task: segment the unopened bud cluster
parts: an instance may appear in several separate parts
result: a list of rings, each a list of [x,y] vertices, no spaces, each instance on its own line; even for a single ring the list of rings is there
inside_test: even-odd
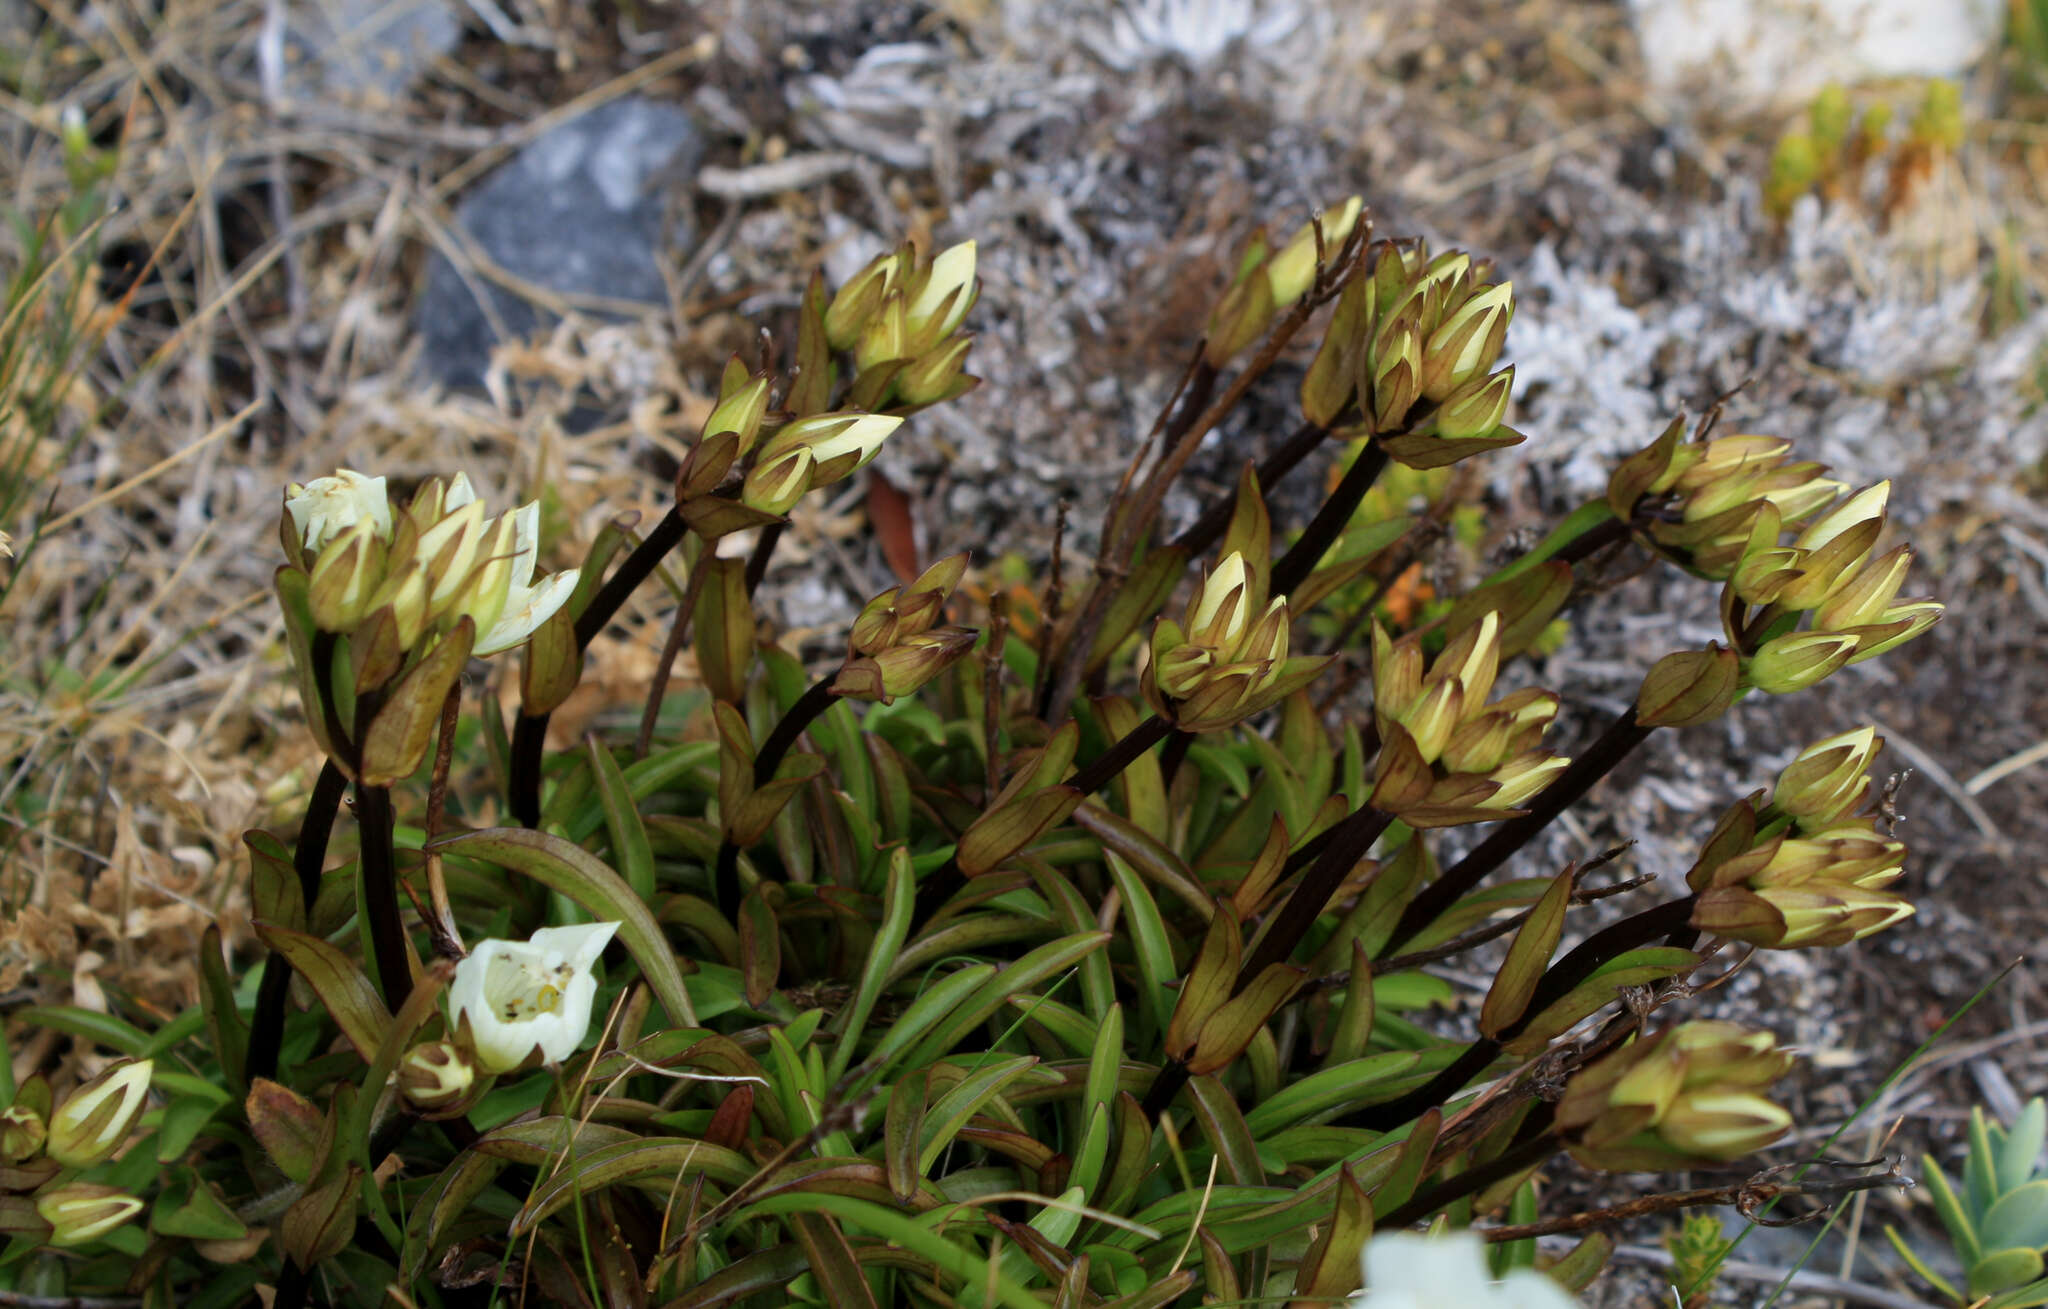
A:
[[[1644,544],[1699,575],[1724,582],[1723,619],[1730,646],[1673,657],[1645,687],[1639,706],[1647,723],[1677,726],[1719,715],[1744,688],[1778,695],[1808,688],[1849,664],[1876,657],[1923,633],[1937,621],[1943,608],[1931,600],[1898,600],[1914,553],[1904,544],[1872,558],[1885,527],[1890,484],[1884,481],[1850,494],[1817,463],[1789,461],[1789,442],[1747,434],[1681,444],[1682,420],[1619,468],[1609,483],[1608,506]]]
[[[1792,1056],[1778,1049],[1771,1034],[1726,1022],[1706,1021],[1683,1024],[1634,1041],[1574,1075],[1556,1109],[1556,1121],[1574,1158],[1586,1166],[1612,1171],[1644,1171],[1734,1160],[1769,1145],[1790,1129],[1791,1114],[1760,1093],[1788,1070]]]
[[[1513,368],[1494,371],[1514,309],[1512,283],[1489,281],[1489,267],[1456,250],[1431,258],[1426,247],[1389,245],[1381,248],[1370,273],[1359,273],[1341,292],[1322,346],[1302,386],[1302,406],[1310,421],[1327,428],[1343,425],[1351,434],[1376,436],[1388,455],[1414,468],[1440,467],[1481,452],[1517,443],[1522,437],[1505,424],[1513,386]]]
[[[75,1180],[75,1171],[94,1167],[113,1158],[128,1141],[146,1105],[154,1065],[151,1060],[121,1061],[74,1090],[53,1110],[50,1086],[40,1075],[26,1079],[0,1114],[0,1163],[7,1179],[0,1189],[0,1201],[11,1207],[8,1219],[10,1230],[56,1247],[83,1246],[127,1223],[145,1208],[144,1201],[117,1187]],[[32,1200],[14,1196],[32,1190]]]
[[[872,599],[857,617],[849,635],[849,657],[832,683],[832,692],[843,697],[888,703],[925,685],[972,649],[978,633],[966,627],[938,624],[950,595],[964,574],[968,556],[959,554],[937,562],[908,587],[892,587]]]
[[[1901,877],[1907,848],[1879,833],[1874,819],[1850,813],[1869,788],[1865,769],[1880,742],[1869,728],[1816,743],[1782,772],[1769,804],[1760,806],[1755,797],[1738,802],[1724,814],[1687,879],[1697,896],[1691,923],[1700,929],[1765,948],[1790,949],[1837,946],[1878,932],[1913,914],[1912,904],[1886,888]]]
[[[1527,688],[1488,703],[1500,662],[1500,619],[1491,610],[1452,641],[1426,670],[1419,634],[1394,641],[1376,623],[1374,634],[1374,706],[1382,744],[1371,803],[1417,827],[1447,826],[1502,818],[1543,789],[1570,761],[1543,749],[1541,741],[1558,709],[1558,698],[1550,692]]]
[[[1218,368],[1263,336],[1279,313],[1300,301],[1315,285],[1323,270],[1334,264],[1358,231],[1363,212],[1362,199],[1354,194],[1333,212],[1323,213],[1298,229],[1285,245],[1275,252],[1262,229],[1255,234],[1239,261],[1236,277],[1212,314],[1205,343],[1205,361]]]
[[[853,353],[857,373],[852,394],[865,408],[922,407],[958,397],[976,383],[963,370],[973,337],[956,332],[979,295],[975,243],[969,240],[923,260],[909,244],[870,262],[832,298],[824,313],[824,336],[833,351]]]
[[[1317,676],[1328,664],[1328,658],[1289,657],[1289,616],[1285,597],[1267,597],[1263,571],[1234,549],[1201,580],[1180,623],[1163,617],[1155,627],[1150,644],[1150,660],[1143,677],[1144,692],[1155,711],[1184,731],[1207,731],[1229,726],[1279,701]]]

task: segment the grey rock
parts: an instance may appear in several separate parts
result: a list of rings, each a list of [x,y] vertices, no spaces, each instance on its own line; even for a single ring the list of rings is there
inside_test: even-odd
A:
[[[284,91],[288,101],[328,97],[349,101],[390,101],[400,96],[433,60],[452,51],[461,37],[462,23],[448,0],[305,0],[287,9],[287,39],[284,63]]]
[[[638,97],[624,97],[552,129],[474,187],[456,208],[455,219],[465,238],[507,274],[570,300],[596,299],[657,304],[665,297],[658,262],[689,242],[683,214],[664,241],[665,200],[701,157],[702,140],[690,117],[679,108]],[[442,253],[432,259],[417,316],[424,343],[422,367],[432,378],[451,386],[480,386],[495,343],[530,336],[553,322],[552,314],[478,272],[465,280]]]

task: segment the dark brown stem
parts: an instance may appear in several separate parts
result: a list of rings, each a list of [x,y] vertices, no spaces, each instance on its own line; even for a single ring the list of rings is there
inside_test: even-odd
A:
[[[1573,539],[1550,556],[1550,561],[1562,562],[1568,565],[1575,565],[1610,547],[1628,540],[1631,533],[1630,524],[1621,518],[1609,518]]]
[[[836,673],[821,678],[809,686],[778,722],[757,753],[753,768],[753,786],[758,789],[773,781],[783,759],[813,722],[838,700],[831,689]],[[729,838],[722,841],[716,858],[713,881],[714,903],[727,913],[736,910],[739,902],[738,848]]]
[[[1397,951],[1511,857],[1608,774],[1656,729],[1639,725],[1633,706],[1615,719],[1594,745],[1573,760],[1564,772],[1531,803],[1525,815],[1499,824],[1480,844],[1420,892],[1405,911],[1381,951]]]
[[[1256,476],[1262,493],[1270,495],[1272,488],[1322,444],[1328,433],[1327,429],[1312,423],[1305,423],[1257,465]],[[1172,541],[1172,547],[1187,551],[1191,557],[1201,556],[1225,533],[1235,510],[1235,494],[1226,494],[1208,506],[1197,520]]]
[[[294,853],[294,863],[304,906],[310,914],[318,895],[323,867],[337,813],[348,784],[345,774],[332,760],[324,761],[303,818]],[[282,957],[273,951],[266,960],[252,1019],[246,1066],[247,1078],[275,1079],[282,1039],[290,969]]]
[[[1155,745],[1171,731],[1171,725],[1164,719],[1153,717],[1145,720],[1065,783],[1087,797],[1112,781],[1132,762]],[[914,906],[910,930],[913,935],[935,916],[967,883],[955,859],[950,859],[921,882]]]
[[[786,528],[786,522],[775,522],[765,526],[758,537],[753,551],[749,558],[744,577],[746,591],[750,598],[754,594],[765,574],[779,540]]]
[[[690,569],[683,597],[679,604],[649,688],[635,744],[635,759],[644,759],[649,753],[662,702],[676,661],[687,638],[688,631],[707,571],[700,556],[699,565]]]
[[[508,786],[510,804],[515,818],[523,828],[537,828],[541,818],[540,800],[544,746],[549,722],[549,715],[530,715],[523,712],[516,717],[510,747]]]
[[[687,525],[678,507],[672,507],[607,580],[576,620],[575,633],[579,650],[586,649],[597,634],[606,626],[635,590],[651,576],[658,565],[686,537]]]
[[[1163,789],[1171,788],[1195,738],[1195,733],[1175,731],[1168,735],[1161,753],[1160,766]]]
[[[1172,725],[1165,719],[1156,716],[1144,720],[1102,754],[1098,756],[1065,783],[1086,796],[1092,795],[1120,774],[1123,770],[1172,732]]]
[[[1343,1125],[1386,1131],[1448,1101],[1498,1056],[1504,1045],[1520,1035],[1529,1022],[1593,975],[1599,968],[1625,952],[1643,946],[1671,932],[1683,929],[1690,917],[1697,898],[1690,896],[1654,907],[1596,932],[1551,966],[1536,987],[1522,1018],[1493,1037],[1476,1040],[1459,1059],[1423,1086],[1395,1100],[1367,1108],[1344,1118]]]
[[[678,507],[671,507],[606,581],[575,621],[575,635],[579,651],[585,650],[628,599],[687,534],[687,525]],[[510,808],[521,825],[530,828],[539,825],[542,763],[549,714],[530,715],[523,712],[517,718],[511,744],[508,785]]]
[[[1331,496],[1319,509],[1301,535],[1274,567],[1269,591],[1275,597],[1289,594],[1304,582],[1343,533],[1362,501],[1387,466],[1388,458],[1378,441],[1373,441],[1361,451]]]
[[[1191,444],[1190,433],[1196,433],[1218,375],[1214,367],[1199,359],[1192,367],[1169,424],[1162,424],[1162,465],[1136,497],[1128,493],[1136,468],[1129,469],[1107,516],[1093,580],[1060,646],[1048,650],[1036,708],[1037,716],[1049,721],[1063,716],[1082,675],[1089,651],[1118,584],[1128,575],[1129,559],[1143,533],[1143,522],[1158,511],[1151,491],[1163,479],[1172,479],[1186,459],[1182,447]],[[1048,627],[1048,641],[1058,635]]]
[[[398,895],[394,846],[395,821],[389,788],[356,784],[356,817],[361,836],[360,871],[362,882],[362,901],[359,907],[367,920],[381,991],[388,1009],[395,1014],[411,993],[412,982]]]
[[[1287,961],[1346,877],[1393,821],[1393,815],[1366,806],[1350,815],[1333,829],[1333,836],[1286,901],[1265,926],[1249,958],[1240,967],[1232,990],[1235,996],[1270,965]],[[1185,1062],[1170,1058],[1158,1072],[1141,1105],[1149,1119],[1156,1122],[1185,1084],[1189,1074]]]
[[[1493,1159],[1449,1178],[1412,1196],[1406,1203],[1374,1221],[1374,1230],[1394,1230],[1411,1225],[1437,1213],[1456,1200],[1476,1193],[1489,1185],[1539,1164],[1557,1151],[1561,1141],[1552,1133],[1545,1131]],[[1536,1112],[1549,1113],[1548,1107],[1544,1106]]]

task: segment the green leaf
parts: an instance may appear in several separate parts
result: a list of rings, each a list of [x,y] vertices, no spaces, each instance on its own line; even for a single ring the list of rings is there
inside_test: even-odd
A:
[[[899,1201],[907,1202],[917,1193],[923,1174],[919,1156],[929,1085],[929,1073],[915,1072],[897,1082],[892,1089],[885,1115],[884,1132],[884,1161],[891,1190]]]
[[[1966,1299],[1945,1280],[1935,1274],[1905,1242],[1895,1227],[1887,1225],[1886,1235],[1894,1249],[1911,1269],[1946,1299],[1954,1303],[1966,1303]]]
[[[674,1023],[692,1028],[698,1025],[674,955],[649,908],[618,875],[593,856],[558,836],[517,828],[498,828],[453,836],[434,843],[434,850],[489,861],[522,873],[579,903],[599,921],[619,921],[618,935]]]
[[[44,1027],[75,1038],[86,1040],[131,1057],[141,1057],[151,1041],[147,1033],[111,1015],[72,1006],[37,1006],[20,1009],[13,1016],[35,1026]]]
[[[967,996],[997,972],[993,965],[981,963],[959,969],[941,979],[909,1005],[890,1026],[864,1064],[873,1070],[869,1077],[885,1076],[904,1050],[953,1009]]]
[[[1039,1063],[1035,1057],[1019,1056],[994,1061],[949,1088],[924,1113],[919,1138],[918,1172],[920,1176],[928,1175],[937,1158],[951,1143],[962,1127],[990,1100],[1010,1084],[1026,1074]]]
[[[1361,1279],[1361,1254],[1373,1227],[1373,1206],[1348,1166],[1341,1166],[1337,1178],[1335,1207],[1331,1222],[1322,1229],[1310,1251],[1296,1271],[1296,1297],[1331,1302],[1358,1289]]]
[[[217,923],[209,923],[202,935],[199,962],[202,1009],[224,1080],[231,1095],[238,1100],[246,1095],[245,1069],[248,1032],[236,1006],[233,984],[227,973],[220,930]]]
[[[150,1223],[151,1229],[163,1235],[198,1240],[236,1240],[248,1234],[247,1226],[237,1219],[211,1187],[188,1168],[175,1171],[153,1205]]]
[[[321,938],[263,922],[254,924],[261,940],[281,954],[307,982],[364,1061],[372,1058],[392,1025],[392,1017],[372,984],[342,951]]]
[[[1603,1269],[1615,1246],[1614,1238],[1606,1233],[1596,1232],[1585,1237],[1570,1251],[1552,1262],[1544,1271],[1550,1278],[1574,1293],[1583,1292]]]
[[[810,1258],[804,1246],[791,1243],[776,1246],[744,1257],[703,1279],[692,1283],[680,1297],[667,1302],[662,1309],[703,1309],[707,1306],[744,1303],[749,1297],[769,1292],[786,1295],[788,1286],[810,1269]]]
[[[1455,1046],[1422,1051],[1398,1051],[1383,1053],[1326,1068],[1293,1083],[1246,1113],[1246,1122],[1255,1139],[1261,1139],[1283,1128],[1315,1118],[1325,1118],[1397,1096],[1408,1084],[1430,1077],[1464,1052]]]
[[[211,1097],[186,1096],[174,1100],[165,1108],[158,1130],[156,1154],[159,1163],[172,1164],[183,1156],[199,1133],[223,1106],[224,1102]]]
[[[2048,1180],[2026,1183],[2005,1192],[1983,1216],[1978,1234],[1986,1252],[1996,1252],[2011,1248],[2021,1248],[2038,1251],[2048,1246]]]
[[[1109,932],[1095,931],[1074,934],[1040,946],[1007,965],[962,999],[956,1009],[943,1017],[909,1057],[913,1067],[929,1064],[948,1054],[967,1033],[993,1015],[1012,994],[1037,990],[1042,983],[1074,967],[1084,956],[1103,947],[1111,938]]]
[[[1121,915],[1138,959],[1140,1011],[1149,1021],[1151,1035],[1163,1034],[1168,1028],[1173,1007],[1171,985],[1178,975],[1171,944],[1157,906],[1143,880],[1129,864],[1113,851],[1105,851],[1106,861],[1122,899]]]
[[[836,1084],[850,1065],[859,1036],[866,1031],[867,1024],[881,996],[891,964],[900,951],[908,931],[915,900],[915,878],[906,848],[897,845],[889,851],[887,878],[881,922],[869,947],[862,973],[850,1003],[835,1016],[829,1030],[841,1034],[828,1063],[828,1084]]]
[[[2044,1267],[2042,1254],[2037,1250],[2007,1247],[1998,1249],[1968,1267],[1967,1286],[1971,1297],[1981,1297],[2011,1290],[2040,1278]]]
[[[1577,874],[1576,868],[1569,868],[1556,877],[1519,928],[1482,1005],[1478,1023],[1481,1034],[1493,1039],[1524,1016],[1560,939]]]
[[[1923,1182],[1928,1188],[1931,1203],[1946,1229],[1952,1246],[1961,1261],[1966,1267],[1982,1258],[1983,1247],[1978,1238],[1975,1225],[1947,1178],[1931,1156],[1923,1156]]]
[[[874,1203],[842,1195],[806,1193],[770,1197],[742,1209],[728,1221],[733,1227],[762,1215],[779,1215],[821,1210],[839,1217],[843,1222],[876,1234],[928,1260],[965,1286],[992,1289],[996,1303],[1016,1309],[1045,1309],[1042,1301],[1015,1281],[990,1270],[987,1254],[956,1243],[918,1221]]]
[[[427,748],[441,720],[444,703],[467,662],[476,634],[474,621],[464,615],[399,682],[373,720],[361,743],[361,785],[391,787],[416,772],[424,761]]]
[[[1153,1284],[1131,1294],[1103,1302],[1102,1309],[1161,1309],[1172,1304],[1195,1285],[1198,1275],[1194,1270],[1184,1269]]]
[[[514,1239],[523,1238],[553,1214],[581,1195],[591,1195],[615,1185],[631,1183],[665,1200],[680,1180],[699,1175],[725,1186],[735,1186],[752,1177],[757,1169],[743,1154],[701,1141],[675,1138],[649,1138],[624,1141],[583,1154],[577,1153],[551,1176],[539,1183],[513,1220],[509,1230]]]
[[[609,750],[602,747],[593,734],[587,742],[587,751],[604,817],[612,857],[626,883],[643,902],[651,902],[655,893],[654,859],[647,832],[620,766]]]
[[[741,902],[739,913],[740,962],[744,991],[748,1004],[757,1009],[765,1007],[773,995],[781,972],[781,940],[774,911],[766,899],[766,884],[759,884]]]
[[[1188,1088],[1198,1121],[1213,1150],[1221,1161],[1224,1178],[1231,1184],[1243,1186],[1262,1186],[1267,1179],[1253,1140],[1235,1099],[1214,1076],[1198,1075],[1189,1079]]]
[[[2044,1142],[2048,1140],[2048,1103],[2037,1097],[2028,1103],[1999,1146],[1996,1164],[1996,1171],[2000,1191],[2010,1191],[2029,1181],[2034,1175]]]
[[[789,1216],[789,1225],[806,1252],[809,1272],[823,1293],[828,1309],[876,1309],[876,1301],[846,1236],[828,1216],[809,1213],[797,1213]]]

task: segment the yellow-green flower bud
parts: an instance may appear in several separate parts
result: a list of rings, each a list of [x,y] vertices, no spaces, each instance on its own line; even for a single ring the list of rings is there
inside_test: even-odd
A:
[[[1679,1166],[1698,1160],[1728,1161],[1769,1145],[1791,1127],[1790,1115],[1755,1091],[1779,1079],[1791,1063],[1767,1033],[1749,1031],[1724,1022],[1689,1023],[1632,1042],[1584,1069],[1570,1080],[1557,1108],[1556,1122],[1566,1135],[1572,1155],[1587,1166],[1620,1171]]]
[[[1447,316],[1428,337],[1422,371],[1422,394],[1431,400],[1443,401],[1474,378],[1483,376],[1499,356],[1514,309],[1512,282],[1505,282],[1478,290]]]
[[[899,252],[893,252],[874,258],[835,294],[825,313],[825,334],[830,347],[836,351],[848,351],[859,341],[867,324],[880,308],[884,299],[893,289],[903,260]]]
[[[454,1043],[443,1040],[416,1045],[405,1054],[396,1073],[399,1090],[409,1104],[431,1116],[445,1116],[451,1111],[459,1111],[474,1097],[477,1079],[475,1066]]]
[[[894,698],[915,692],[971,651],[979,635],[973,629],[944,627],[906,637],[880,652],[848,661],[834,680],[832,692],[846,698],[891,703]]]
[[[1264,270],[1274,306],[1284,308],[1299,300],[1313,284],[1317,273],[1317,241],[1315,223],[1309,223],[1299,229],[1286,245],[1266,263]],[[1347,199],[1336,214],[1321,216],[1323,254],[1333,258],[1349,237],[1362,211],[1362,198],[1354,194]]]
[[[1822,829],[1846,815],[1860,803],[1869,789],[1868,767],[1883,741],[1871,726],[1824,739],[1806,748],[1779,774],[1772,793],[1772,804],[1779,812],[1792,816],[1802,829]]]
[[[36,1213],[53,1228],[49,1241],[52,1246],[65,1247],[86,1244],[120,1227],[142,1211],[145,1202],[115,1187],[78,1182],[37,1193],[35,1200]]]
[[[917,353],[923,353],[950,335],[959,327],[978,295],[978,283],[976,277],[976,243],[971,240],[953,246],[941,252],[923,272],[905,311],[906,327]]]
[[[0,1112],[0,1162],[19,1163],[36,1155],[42,1148],[47,1136],[47,1126],[44,1116],[29,1105],[15,1104]]]
[[[113,1155],[127,1138],[129,1131],[145,1104],[154,1064],[148,1059],[117,1064],[73,1092],[49,1120],[46,1154],[68,1168],[86,1168]]]
[[[317,554],[311,572],[307,596],[316,626],[325,631],[346,633],[354,630],[370,612],[370,600],[383,581],[387,548],[371,519],[361,519],[329,541]]]
[[[1510,366],[1488,377],[1475,377],[1445,399],[1430,425],[1431,434],[1450,439],[1478,437],[1491,434],[1505,421],[1512,392],[1514,369]]]
[[[901,426],[902,418],[887,415],[851,412],[838,412],[811,416],[786,425],[763,445],[756,467],[782,459],[793,450],[804,449],[817,466],[811,478],[811,486],[826,486],[847,476],[873,459],[888,436]]]
[[[959,394],[963,382],[965,361],[973,340],[972,336],[961,335],[944,340],[917,358],[896,377],[894,385],[897,397],[905,404],[916,405],[932,404]]]
[[[1769,694],[1785,694],[1805,689],[1823,680],[1847,664],[1856,652],[1860,638],[1853,634],[1818,632],[1795,632],[1767,641],[1748,663],[1745,674],[1750,685]]]
[[[1395,431],[1403,426],[1409,411],[1421,397],[1423,363],[1421,337],[1412,316],[1401,315],[1387,321],[1363,359],[1368,373],[1360,395],[1370,395],[1371,403],[1369,411],[1376,431]]]
[[[808,449],[799,447],[779,456],[759,460],[749,472],[742,487],[740,501],[748,507],[767,514],[784,515],[810,489],[816,462]]]
[[[868,319],[855,346],[856,371],[861,373],[910,356],[914,351],[903,294],[899,291],[891,293]]]
[[[1481,808],[1501,810],[1516,809],[1548,787],[1570,764],[1570,758],[1532,749],[1497,767],[1487,774],[1487,779],[1500,787],[1495,793],[1478,803]]]

